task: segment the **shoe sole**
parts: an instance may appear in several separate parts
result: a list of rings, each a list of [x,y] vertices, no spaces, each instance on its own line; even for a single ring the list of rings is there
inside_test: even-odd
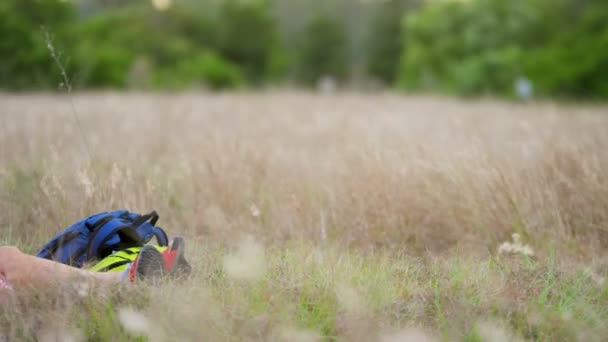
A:
[[[185,241],[182,237],[178,236],[172,240],[171,247],[171,251],[175,251],[176,255],[174,263],[170,268],[169,273],[172,277],[180,277],[189,275],[191,271],[191,267],[186,260],[184,255],[185,247]]]
[[[136,279],[142,281],[157,284],[165,276],[165,267],[162,255],[154,246],[146,245],[140,250],[136,267]]]

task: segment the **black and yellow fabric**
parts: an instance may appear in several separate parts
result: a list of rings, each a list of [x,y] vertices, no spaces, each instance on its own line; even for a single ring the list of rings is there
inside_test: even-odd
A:
[[[126,249],[115,252],[109,255],[101,260],[96,264],[87,270],[94,272],[118,272],[122,271],[126,269],[128,265],[134,261],[138,255],[142,247],[133,247]],[[155,246],[161,253],[165,251],[167,247],[165,246]]]

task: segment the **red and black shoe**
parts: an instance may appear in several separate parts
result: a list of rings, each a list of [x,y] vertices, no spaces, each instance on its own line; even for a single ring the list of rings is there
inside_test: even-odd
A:
[[[167,273],[163,256],[158,250],[157,248],[151,245],[144,245],[140,251],[137,257],[133,262],[128,271],[128,277],[131,282],[141,281],[153,283],[158,283]]]
[[[184,255],[185,247],[185,240],[181,237],[178,236],[173,238],[168,248],[162,253],[162,257],[164,261],[165,271],[170,277],[175,278],[180,278],[187,277],[191,272],[191,268],[190,264],[186,260]]]

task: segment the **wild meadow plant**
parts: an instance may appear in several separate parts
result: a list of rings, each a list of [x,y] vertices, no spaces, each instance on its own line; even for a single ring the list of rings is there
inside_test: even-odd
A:
[[[186,236],[186,254],[194,268],[193,277],[182,282],[168,282],[158,287],[120,287],[110,290],[77,285],[9,295],[0,306],[0,340],[119,340],[424,341],[602,340],[608,333],[607,249],[608,201],[608,118],[604,107],[548,103],[512,104],[488,100],[466,101],[429,97],[403,97],[390,94],[338,93],[326,96],[279,90],[257,93],[210,94],[76,93],[68,104],[61,94],[0,94],[0,241],[32,253],[55,233],[75,220],[99,211],[123,208],[143,212],[155,209],[161,214],[159,224],[171,234]],[[74,123],[70,105],[77,109],[82,131]],[[85,134],[90,158],[84,150],[81,132]]]

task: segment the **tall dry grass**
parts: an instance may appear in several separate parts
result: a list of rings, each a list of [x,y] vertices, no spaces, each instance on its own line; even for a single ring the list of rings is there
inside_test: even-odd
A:
[[[67,224],[95,212],[123,208],[142,212],[155,209],[161,214],[160,224],[172,235],[186,235],[196,277],[185,284],[170,284],[144,299],[121,292],[67,302],[48,295],[17,299],[16,305],[0,310],[0,321],[17,324],[2,336],[40,339],[49,316],[58,311],[66,313],[51,329],[51,334],[75,334],[85,339],[106,340],[130,330],[123,317],[138,329],[152,321],[152,340],[294,340],[398,341],[427,339],[514,340],[520,337],[533,340],[600,339],[608,330],[608,296],[605,279],[608,269],[608,111],[605,107],[546,103],[522,105],[485,100],[467,101],[428,97],[404,97],[388,94],[339,94],[323,96],[275,90],[267,93],[217,94],[152,94],[81,93],[71,97],[42,94],[0,96],[0,243],[16,244],[29,253]],[[496,255],[501,251],[533,251],[534,257],[510,258]],[[68,101],[73,101],[80,125],[76,123]]]
[[[82,94],[72,97],[89,147],[85,145],[65,97],[45,95],[1,96],[0,135],[0,225],[11,238],[38,244],[67,223],[93,212],[116,208],[144,211],[157,208],[168,231],[215,241],[232,241],[236,235],[251,234],[268,243],[297,239],[332,242],[369,249],[396,248],[412,253],[446,253],[458,248],[487,254],[516,231],[543,253],[553,248],[571,256],[593,257],[608,247],[608,114],[603,107],[563,106],[547,103],[526,106],[485,101],[469,102],[432,98],[405,98],[389,95],[350,94],[327,96],[283,92],[262,94],[208,95]]]

